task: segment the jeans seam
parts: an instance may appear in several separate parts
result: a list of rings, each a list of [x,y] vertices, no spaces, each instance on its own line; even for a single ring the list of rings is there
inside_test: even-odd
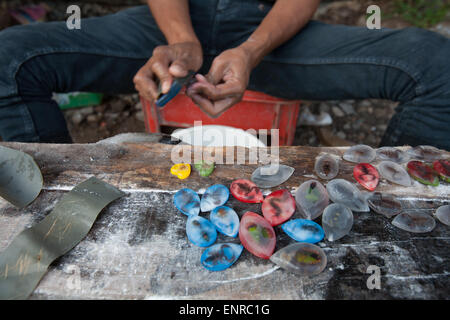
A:
[[[22,99],[21,105],[24,107],[20,108],[22,114],[22,118],[24,122],[24,128],[29,136],[31,137],[27,137],[30,141],[35,142],[39,142],[39,137],[36,131],[36,127],[35,126],[28,108],[25,102]]]
[[[19,61],[15,63],[11,64],[9,73],[12,86],[10,91],[7,91],[7,94],[12,95],[18,95],[18,88],[17,84],[16,77],[22,65],[32,59],[43,55],[65,53],[70,53],[87,54],[104,56],[109,57],[123,58],[132,59],[145,59],[149,57],[143,56],[135,56],[124,54],[112,54],[107,51],[92,50],[87,52],[85,51],[81,51],[78,49],[57,49],[59,50],[51,49],[42,49],[28,52],[24,58]]]

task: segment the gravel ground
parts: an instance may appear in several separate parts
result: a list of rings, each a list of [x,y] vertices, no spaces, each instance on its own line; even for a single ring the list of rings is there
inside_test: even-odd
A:
[[[301,112],[307,110],[314,115],[324,111],[332,117],[332,124],[325,127],[308,126],[302,125],[299,118],[294,145],[302,145],[319,146],[324,145],[367,144],[375,147],[379,144],[397,103],[383,100],[348,100],[344,101],[304,101],[301,108]],[[94,142],[124,132],[140,132],[145,131],[143,115],[137,94],[129,95],[106,96],[101,105],[92,107],[64,111],[69,129],[75,142],[80,143]],[[314,18],[329,23],[335,23],[351,25],[365,25],[365,9],[372,1],[324,1]],[[139,0],[117,0],[113,1],[98,1],[98,3],[86,3],[81,0],[82,17],[99,16],[116,12],[129,6],[120,4],[139,3]],[[68,5],[79,2],[52,1],[47,3],[49,10],[47,21],[65,20],[67,16],[65,12]],[[0,18],[7,8],[13,8],[25,3],[38,3],[42,1],[10,0],[12,1],[0,1]],[[391,18],[382,21],[383,27],[402,28],[410,25],[401,20]],[[436,25],[435,30],[450,36],[449,21]],[[385,5],[389,6],[389,1],[378,1],[383,11]],[[163,130],[169,132],[168,128]]]

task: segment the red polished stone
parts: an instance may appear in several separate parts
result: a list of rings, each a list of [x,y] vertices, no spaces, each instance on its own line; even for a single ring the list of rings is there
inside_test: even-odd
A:
[[[261,191],[256,185],[256,184],[249,180],[243,179],[239,179],[232,182],[230,186],[230,192],[237,200],[248,203],[259,203],[263,202],[264,198]]]
[[[374,191],[377,186],[379,181],[379,174],[375,167],[374,168],[371,164],[365,163],[360,163],[354,167],[353,174],[355,178],[362,186],[370,191]]]
[[[247,250],[256,256],[265,259],[269,259],[274,251],[276,243],[276,236],[274,230],[267,220],[265,220],[262,216],[250,211],[245,213],[241,220],[239,231],[239,237],[242,244]]]
[[[265,219],[273,226],[278,225],[286,221],[294,214],[296,207],[295,200],[289,191],[285,189],[281,189],[273,192],[264,199],[262,206],[262,212]]]
[[[450,161],[446,160],[435,160],[437,161],[433,162],[433,168],[445,182],[450,182]]]
[[[424,184],[436,186],[439,185],[439,180],[437,176],[435,174],[432,169],[423,162],[419,161],[410,161],[407,165],[407,169],[409,174],[416,180]]]

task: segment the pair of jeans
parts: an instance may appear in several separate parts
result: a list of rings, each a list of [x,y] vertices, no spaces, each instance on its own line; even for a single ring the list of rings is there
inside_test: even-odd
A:
[[[297,35],[265,57],[251,74],[249,89],[288,99],[327,100],[378,98],[398,101],[399,104],[382,140],[381,145],[413,145],[426,144],[450,150],[450,40],[433,32],[416,28],[370,30],[366,28],[326,24],[311,20]],[[132,79],[139,69],[147,62],[156,46],[166,44],[165,38],[157,26],[147,6],[138,6],[109,16],[81,19],[81,30],[69,30],[64,21],[12,27],[0,32],[0,134],[4,140],[28,142],[71,142],[62,112],[51,98],[53,92],[85,91],[111,93],[135,93]],[[190,12],[194,29],[204,49],[204,64],[199,72],[207,73],[214,58],[224,50],[238,46],[248,38],[271,9],[270,2],[259,0],[190,0]]]

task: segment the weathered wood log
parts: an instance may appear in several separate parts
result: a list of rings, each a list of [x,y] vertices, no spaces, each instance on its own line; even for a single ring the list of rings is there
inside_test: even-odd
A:
[[[386,217],[373,213],[355,213],[355,223],[350,234],[336,242],[323,241],[319,244],[327,254],[328,264],[324,272],[314,277],[300,277],[280,269],[269,261],[260,259],[245,251],[235,265],[222,272],[209,272],[200,265],[200,256],[204,249],[192,245],[187,239],[185,232],[186,217],[178,212],[172,204],[174,192],[184,186],[200,191],[217,182],[228,186],[236,178],[249,178],[257,164],[239,164],[218,164],[213,174],[207,178],[201,177],[194,171],[188,179],[180,180],[170,174],[171,156],[174,146],[159,143],[156,135],[148,142],[110,142],[82,145],[56,145],[5,143],[1,145],[24,151],[33,156],[42,171],[45,182],[44,189],[38,199],[24,210],[16,209],[0,198],[0,250],[4,249],[21,230],[39,221],[51,211],[63,194],[87,178],[95,176],[127,192],[128,196],[118,200],[101,213],[87,237],[75,248],[52,265],[31,297],[33,299],[66,298],[98,299],[107,298],[129,299],[158,298],[223,299],[348,299],[425,298],[448,298],[450,285],[449,252],[450,239],[449,228],[438,222],[432,233],[412,234],[394,227]],[[431,214],[440,205],[449,203],[450,185],[444,184],[436,188],[423,186],[416,182],[410,188],[398,187],[383,180],[377,190],[395,195],[402,201],[405,210],[420,210]],[[315,177],[313,169],[315,156],[322,151],[342,155],[344,148],[280,147],[280,163],[292,166],[297,170],[288,181],[275,189],[286,188],[292,191],[302,182]],[[241,216],[247,211],[261,212],[261,204],[244,204],[231,197],[227,204]],[[379,267],[381,272],[381,289],[369,289],[367,282],[370,275],[367,271],[370,264]],[[339,177],[353,182],[352,172],[353,164],[342,161]],[[277,250],[293,242],[279,227],[274,227],[277,234]],[[240,240],[219,235],[217,242],[238,242]],[[237,148],[234,156],[244,153],[244,149]],[[225,153],[231,150],[219,148],[214,151]],[[300,218],[299,212],[292,218]]]

